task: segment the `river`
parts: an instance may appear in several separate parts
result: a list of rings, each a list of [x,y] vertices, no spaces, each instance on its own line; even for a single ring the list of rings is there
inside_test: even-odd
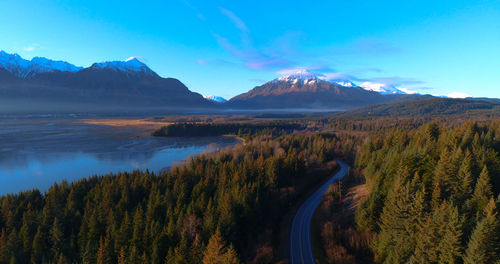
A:
[[[113,172],[131,171],[137,169],[157,172],[187,158],[191,155],[220,148],[231,146],[239,142],[236,138],[228,137],[206,138],[158,138],[149,136],[149,132],[141,128],[113,127],[98,125],[86,124],[70,118],[60,119],[49,118],[23,119],[6,118],[0,120],[0,195],[36,188],[45,191],[54,183],[66,180],[70,182],[96,174],[101,175]]]

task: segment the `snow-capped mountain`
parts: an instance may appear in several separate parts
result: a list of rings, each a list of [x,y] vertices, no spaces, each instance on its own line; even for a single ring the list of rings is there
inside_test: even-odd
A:
[[[34,57],[31,61],[24,59],[17,54],[10,54],[0,50],[0,67],[20,78],[25,78],[33,76],[37,74],[46,72],[63,71],[74,72],[83,69],[82,67],[78,67],[72,64],[62,61],[56,61],[40,57]]]
[[[345,109],[377,102],[384,102],[386,99],[379,93],[368,91],[354,85],[348,86],[350,84],[346,82],[341,85],[333,81],[328,80],[322,75],[309,72],[304,70],[282,76],[264,84],[256,87],[246,93],[241,94],[230,99],[228,103],[231,107],[254,108],[263,108],[267,109],[284,108],[302,108],[307,109],[311,108],[316,109],[325,108],[338,109]]]
[[[136,58],[131,58],[125,61],[119,61],[96,63],[86,68],[77,67],[69,63],[36,57],[31,60],[25,60],[18,55],[0,52],[0,111],[16,111],[20,112],[29,111],[90,111],[145,111],[149,109],[174,109],[201,108],[214,106],[199,94],[192,92],[179,80],[172,78],[163,78],[155,73],[143,63]]]
[[[35,57],[31,60],[27,60],[16,54],[10,54],[0,50],[0,69],[4,69],[19,78],[29,78],[41,73],[60,71],[61,72],[76,72],[85,68],[79,67],[64,61],[56,61],[41,57]],[[153,74],[153,72],[150,68],[135,57],[131,57],[124,61],[108,61],[99,63],[95,63],[89,68],[94,69],[110,69],[116,71],[133,72],[137,72],[149,74]]]
[[[386,95],[393,94],[406,94],[406,93],[402,91],[391,85],[381,83],[371,82],[366,81],[362,83],[358,86],[363,88],[366,90],[378,92],[378,93]]]
[[[333,82],[335,84],[345,87],[356,87],[357,85],[350,81],[344,80],[333,80],[335,81],[330,81]]]
[[[396,88],[392,85],[382,83],[366,81],[358,85],[352,81],[348,80],[338,79],[327,79],[324,75],[320,74],[316,74],[305,70],[299,70],[297,72],[282,76],[278,78],[273,80],[272,82],[278,82],[283,81],[287,82],[296,83],[306,84],[316,82],[320,80],[328,82],[339,86],[346,87],[360,87],[368,91],[372,91],[377,92],[384,95],[395,94],[407,94],[406,92]]]
[[[137,72],[141,72],[149,74],[152,74],[153,72],[149,67],[140,61],[135,57],[130,57],[130,58],[124,61],[108,61],[100,63],[95,63],[89,68],[100,69],[110,69],[116,71],[123,71],[127,72],[130,71]]]
[[[216,102],[219,103],[223,103],[227,101],[225,98],[219,96],[215,96],[211,95],[212,96],[202,96],[206,99],[210,101]]]
[[[320,76],[318,74],[312,73],[306,70],[300,70],[298,71],[290,74],[284,75],[271,81],[272,82],[290,82],[294,83],[303,82],[307,83],[310,82],[320,80]]]

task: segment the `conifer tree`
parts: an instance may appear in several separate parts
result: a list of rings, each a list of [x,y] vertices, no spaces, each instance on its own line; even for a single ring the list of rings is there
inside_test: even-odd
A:
[[[408,229],[410,219],[411,201],[408,185],[402,186],[398,181],[395,188],[389,196],[388,201],[381,216],[381,223],[380,225],[381,231],[376,243],[375,261],[379,262],[394,263],[399,263],[406,262],[413,252],[412,243],[409,239],[412,235]]]
[[[103,264],[112,263],[114,259],[113,257],[111,245],[109,236],[107,238],[103,238],[103,237],[100,238],[99,247],[97,253],[97,264]]]
[[[492,188],[490,183],[490,179],[488,170],[485,165],[477,181],[472,198],[468,202],[470,212],[472,216],[476,216],[477,220],[481,214],[491,198],[493,197]]]
[[[453,198],[454,202],[458,205],[462,204],[468,199],[469,199],[472,194],[472,186],[473,182],[472,169],[472,159],[471,155],[469,151],[467,151],[460,167],[459,168],[458,177],[457,184],[458,182],[457,188],[454,192]]]
[[[485,209],[485,217],[479,221],[470,238],[464,259],[464,264],[484,264],[497,262],[499,258],[499,243],[497,235],[498,235],[500,224],[498,219],[498,215],[494,201],[492,198]]]
[[[53,224],[51,229],[50,232],[50,237],[52,246],[51,248],[53,256],[56,256],[63,251],[64,241],[64,233],[63,235],[61,224],[60,224],[58,219],[54,218]]]
[[[7,245],[8,238],[7,235],[5,228],[3,228],[0,233],[0,263],[6,263],[10,260],[9,251]]]
[[[49,249],[46,243],[45,238],[45,234],[42,230],[41,226],[38,226],[37,231],[33,239],[32,249],[31,260],[32,263],[39,263],[42,261],[43,257],[46,253],[46,249],[47,251]]]
[[[462,240],[462,225],[458,210],[456,207],[450,205],[447,209],[448,216],[446,228],[444,235],[440,243],[439,248],[440,254],[439,259],[439,263],[448,263],[450,264],[461,263],[461,258],[463,254],[463,250],[461,242]]]
[[[235,250],[232,246],[227,247],[226,244],[221,235],[220,230],[217,229],[216,233],[211,237],[205,250],[203,258],[203,264],[223,264],[227,263],[231,264],[235,264],[239,263]]]

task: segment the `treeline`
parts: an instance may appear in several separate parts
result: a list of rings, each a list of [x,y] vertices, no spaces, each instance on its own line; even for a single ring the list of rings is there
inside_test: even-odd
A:
[[[415,117],[457,116],[464,115],[490,115],[498,117],[500,113],[500,104],[498,100],[478,99],[463,99],[441,98],[434,97],[431,98],[383,104],[371,105],[352,110],[338,114],[341,116],[355,116],[359,118],[370,116],[383,116],[400,117],[404,116]]]
[[[357,167],[363,169],[367,184],[370,191],[369,196],[360,206],[356,214],[358,229],[376,233],[371,245],[375,263],[499,263],[500,257],[500,221],[498,212],[500,187],[500,124],[496,122],[481,124],[470,122],[450,128],[434,122],[412,130],[395,129],[388,133],[373,136],[364,146],[356,161]]]
[[[244,137],[255,136],[256,134],[277,136],[292,132],[295,130],[301,130],[305,128],[304,125],[294,122],[283,122],[275,121],[277,122],[255,123],[176,123],[161,128],[153,132],[153,136],[174,137],[197,137],[218,136],[231,134],[232,135],[236,135]]]
[[[0,263],[237,263],[242,262],[263,263],[276,261],[278,223],[298,194],[332,172],[312,173],[324,163],[347,154],[351,158],[356,144],[355,139],[348,136],[341,138],[331,134],[309,135],[293,135],[272,139],[268,137],[259,137],[230,149],[194,157],[185,164],[158,175],[146,171],[95,176],[70,183],[55,184],[44,194],[34,190],[0,197]]]

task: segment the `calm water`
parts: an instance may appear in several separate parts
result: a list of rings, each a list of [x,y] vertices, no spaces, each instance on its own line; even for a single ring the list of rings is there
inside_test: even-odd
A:
[[[71,181],[86,177],[95,174],[102,175],[110,172],[129,171],[136,169],[157,171],[170,166],[175,162],[179,162],[194,154],[234,145],[238,141],[233,138],[214,138],[174,139],[156,138],[148,136],[146,132],[136,129],[128,129],[79,124],[73,120],[57,120],[49,119],[21,120],[8,119],[0,121],[0,195],[35,188],[45,191],[55,182],[60,182],[65,179]]]

